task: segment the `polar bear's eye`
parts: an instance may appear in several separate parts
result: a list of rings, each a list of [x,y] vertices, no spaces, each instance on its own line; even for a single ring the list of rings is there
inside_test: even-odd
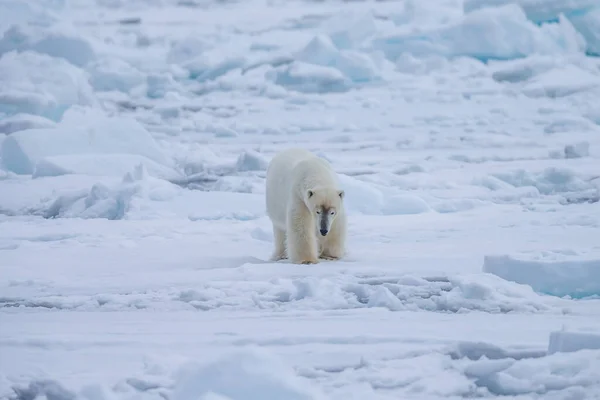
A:
[[[331,215],[335,215],[335,211],[331,211],[330,214]]]
[[[317,210],[316,212],[317,214],[321,214],[321,211]]]

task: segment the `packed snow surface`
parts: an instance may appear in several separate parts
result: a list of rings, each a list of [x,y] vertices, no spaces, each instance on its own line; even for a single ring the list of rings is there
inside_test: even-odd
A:
[[[274,0],[227,1],[197,0],[4,0],[0,8],[0,399],[339,400],[499,398],[559,400],[600,398],[600,108],[600,5],[588,0],[457,0],[365,2]],[[274,241],[264,202],[266,168],[275,152],[294,146],[306,148],[331,162],[345,190],[349,224],[347,256],[311,266],[269,261]]]

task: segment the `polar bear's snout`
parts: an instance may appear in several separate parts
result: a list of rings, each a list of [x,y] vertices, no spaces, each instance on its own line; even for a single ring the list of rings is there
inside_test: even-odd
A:
[[[326,236],[330,230],[334,217],[335,212],[327,207],[320,207],[320,210],[317,212],[318,220],[319,231],[322,236]]]

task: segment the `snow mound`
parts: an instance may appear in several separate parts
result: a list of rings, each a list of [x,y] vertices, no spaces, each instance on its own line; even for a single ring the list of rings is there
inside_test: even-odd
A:
[[[390,59],[395,60],[404,53],[411,53],[415,55],[439,55],[447,57],[468,56],[484,61],[496,59],[505,60],[524,57],[533,53],[550,54],[577,53],[583,51],[585,42],[567,19],[561,18],[558,23],[538,26],[528,20],[522,9],[516,5],[510,4],[502,7],[477,10],[464,16],[463,20],[448,26],[419,33],[399,33],[373,40],[374,47],[383,51]]]
[[[365,182],[344,174],[339,174],[339,180],[346,193],[345,200],[345,204],[349,212],[356,212],[367,215],[393,215],[418,214],[431,211],[431,207],[421,198],[410,194],[400,194],[380,188],[373,184]]]
[[[37,129],[41,128],[44,129],[57,127],[55,122],[43,117],[29,114],[20,113],[0,120],[0,133],[10,134],[18,131],[30,129]]]
[[[570,261],[545,261],[523,260],[505,255],[501,256],[486,256],[484,260],[483,271],[500,277],[509,281],[531,286],[537,292],[561,297],[566,296],[578,298],[600,295],[600,260]]]
[[[549,340],[548,354],[553,354],[559,352],[573,352],[585,349],[589,349],[600,350],[600,332],[571,332],[563,330],[559,331],[551,332]]]
[[[145,83],[146,79],[143,73],[138,70],[125,61],[117,58],[104,58],[93,62],[86,68],[90,75],[90,82],[96,91],[117,91],[128,92],[132,89]]]
[[[266,76],[278,84],[302,92],[310,93],[339,92],[347,90],[358,85],[376,81],[381,78],[380,69],[373,59],[367,54],[352,50],[338,49],[330,37],[323,35],[317,35],[301,50],[294,56],[294,60],[291,64],[281,66],[269,72]]]
[[[293,369],[265,351],[257,349],[246,349],[232,353],[212,362],[203,364],[190,364],[181,369],[176,376],[172,396],[172,400],[195,400],[199,398],[209,399],[250,400],[326,400],[325,396],[312,386],[311,382],[297,375]]]
[[[44,29],[38,29],[34,30],[28,27],[14,25],[5,31],[3,36],[0,40],[0,55],[13,51],[23,52],[24,51],[32,51],[54,57],[63,59],[76,66],[83,67],[97,57],[91,45],[75,32],[71,32],[63,30],[59,31],[54,29],[50,30]]]
[[[600,6],[596,0],[573,0],[569,1],[557,0],[465,0],[463,8],[466,13],[485,8],[503,6],[509,4],[517,4],[524,12],[528,19],[538,24],[558,21],[561,15],[566,17],[586,40],[588,53],[595,55],[600,55]]]
[[[67,155],[125,154],[144,156],[160,164],[166,164],[166,158],[150,134],[138,123],[132,119],[119,117],[107,118],[98,112],[82,109],[70,109],[56,129],[33,129],[14,133],[4,140],[0,149],[0,156],[5,167],[10,171],[20,174],[33,174],[37,163],[48,157]],[[102,174],[104,167],[111,171],[111,166],[104,166],[98,162],[98,174]],[[42,165],[41,170],[49,166],[51,162]],[[87,166],[92,165],[90,160]]]
[[[67,108],[73,105],[95,105],[93,92],[85,72],[63,60],[28,51],[19,53],[13,51],[0,56],[0,112],[10,116],[21,113],[27,113],[42,116],[58,122]]]

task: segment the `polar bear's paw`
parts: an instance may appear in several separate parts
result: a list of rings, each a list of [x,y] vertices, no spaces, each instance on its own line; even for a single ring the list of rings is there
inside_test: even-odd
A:
[[[300,261],[300,264],[308,265],[311,264],[316,264],[320,262],[317,260],[302,260],[304,261]]]
[[[329,261],[338,260],[341,258],[339,257],[323,254],[320,257],[320,259],[329,260]]]

